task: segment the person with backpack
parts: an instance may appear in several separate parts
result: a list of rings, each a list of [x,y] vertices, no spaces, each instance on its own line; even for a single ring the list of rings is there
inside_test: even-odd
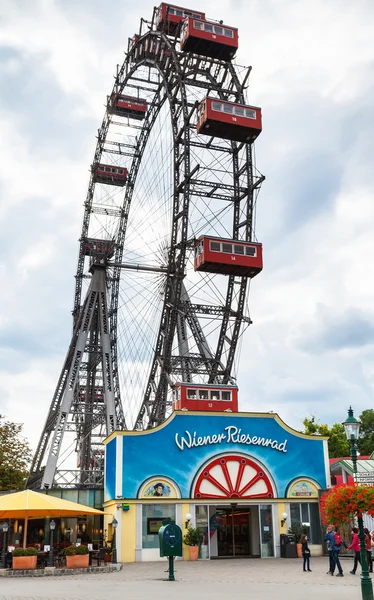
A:
[[[355,553],[354,558],[354,564],[353,568],[350,572],[350,574],[355,575],[357,568],[359,562],[361,566],[360,547],[360,542],[358,534],[358,528],[353,526],[352,531],[353,533],[352,542],[348,549],[353,549],[354,553]]]
[[[336,576],[340,577],[344,576],[339,557],[340,552],[343,547],[347,548],[347,544],[341,537],[337,529],[332,526],[331,527],[330,531],[326,534],[325,539],[327,538],[328,543],[332,553],[332,563],[330,569],[330,573],[332,576],[334,575],[335,567],[336,566],[338,570]]]

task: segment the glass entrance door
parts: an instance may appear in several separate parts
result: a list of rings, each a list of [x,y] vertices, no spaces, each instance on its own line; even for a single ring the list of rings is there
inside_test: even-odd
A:
[[[245,556],[250,556],[250,513],[249,509],[243,508],[217,508],[217,514],[219,518],[219,527],[217,531],[218,537],[217,541],[218,549],[218,556],[234,557]]]

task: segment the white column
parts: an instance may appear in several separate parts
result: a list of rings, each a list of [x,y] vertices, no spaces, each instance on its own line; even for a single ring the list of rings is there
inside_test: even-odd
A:
[[[142,504],[136,504],[136,562],[142,562]]]

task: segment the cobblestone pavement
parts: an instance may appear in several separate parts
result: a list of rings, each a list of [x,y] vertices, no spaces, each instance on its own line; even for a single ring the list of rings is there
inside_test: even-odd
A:
[[[360,575],[353,576],[348,573],[353,564],[351,559],[342,561],[345,576],[341,578],[327,575],[327,558],[318,557],[311,560],[312,572],[303,573],[300,559],[268,559],[258,560],[236,559],[190,562],[179,561],[175,563],[175,582],[167,581],[167,562],[160,562],[125,564],[121,571],[109,573],[97,573],[55,577],[31,578],[0,578],[0,600],[149,600],[162,600],[174,598],[178,600],[189,600],[197,597],[201,600],[208,598],[231,600],[235,597],[256,600],[319,600],[361,600]]]

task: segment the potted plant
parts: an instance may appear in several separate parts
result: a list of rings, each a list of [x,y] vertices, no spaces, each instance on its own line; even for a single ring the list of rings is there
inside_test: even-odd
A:
[[[76,546],[72,545],[65,548],[66,562],[66,566],[71,569],[78,568],[88,568],[89,564],[89,551],[87,546],[83,545]]]
[[[112,549],[110,547],[106,547],[105,562],[106,563],[111,563],[112,559]]]
[[[190,560],[197,560],[198,556],[199,546],[201,544],[203,536],[199,528],[194,528],[189,526],[186,533],[183,538],[183,543],[189,547],[189,554]]]
[[[12,554],[12,568],[15,570],[27,570],[36,569],[37,559],[37,549],[32,547],[28,548],[15,548]]]
[[[307,535],[308,531],[307,526],[303,525],[299,522],[298,522],[296,523],[295,523],[289,528],[288,533],[296,535],[295,536],[295,540],[297,551],[297,556],[302,559],[302,548],[301,539],[303,535]]]

